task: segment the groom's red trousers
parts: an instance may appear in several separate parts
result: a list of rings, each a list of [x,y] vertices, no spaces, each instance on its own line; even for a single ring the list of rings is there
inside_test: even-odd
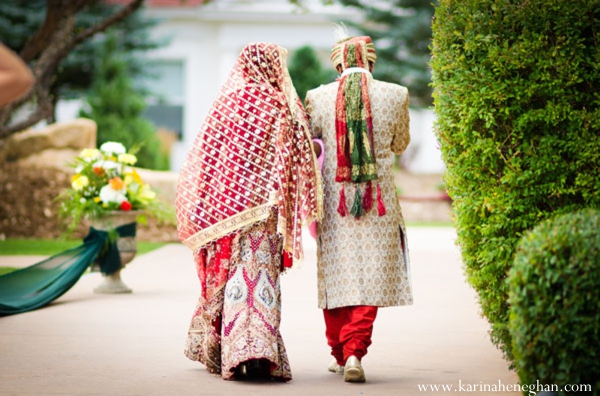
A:
[[[353,355],[361,360],[363,356],[367,354],[367,349],[371,342],[374,321],[377,315],[378,307],[374,306],[349,306],[332,309],[323,309],[326,328],[326,335],[328,343],[332,350],[332,354],[336,359],[338,364],[344,365],[347,358]]]

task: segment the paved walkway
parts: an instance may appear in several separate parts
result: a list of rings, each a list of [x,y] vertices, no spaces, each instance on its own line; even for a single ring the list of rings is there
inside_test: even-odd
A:
[[[475,294],[465,283],[454,231],[450,228],[409,227],[408,232],[415,302],[414,306],[381,309],[375,324],[373,344],[363,362],[368,382],[364,384],[343,383],[343,377],[326,371],[330,358],[325,338],[321,311],[317,309],[315,245],[308,235],[305,239],[306,259],[301,267],[282,277],[283,316],[281,329],[290,361],[294,378],[290,383],[246,382],[224,381],[206,372],[203,366],[184,357],[182,352],[187,329],[199,290],[191,255],[182,245],[173,244],[136,258],[123,272],[123,280],[135,291],[129,295],[99,295],[91,292],[100,280],[99,274],[86,274],[68,293],[46,308],[23,314],[0,318],[0,395],[329,395],[428,395],[458,394],[462,391],[477,395],[519,395],[519,392],[485,392],[483,387],[508,387],[517,383],[516,374],[509,372],[500,352],[489,342],[487,322],[480,317]],[[0,256],[0,265],[10,265],[16,258]],[[443,392],[441,385],[453,388]]]

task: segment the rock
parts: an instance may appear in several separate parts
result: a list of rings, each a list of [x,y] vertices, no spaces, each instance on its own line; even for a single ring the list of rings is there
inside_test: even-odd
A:
[[[50,148],[37,153],[36,153],[20,159],[16,161],[20,166],[27,167],[38,167],[47,166],[57,168],[67,168],[69,163],[73,161],[76,156],[81,152],[81,150],[67,149],[54,149]]]
[[[62,168],[85,148],[95,148],[97,127],[94,121],[81,118],[69,122],[53,124],[39,130],[28,130],[14,134],[4,140],[0,148],[0,162],[19,162],[25,166],[40,165]]]

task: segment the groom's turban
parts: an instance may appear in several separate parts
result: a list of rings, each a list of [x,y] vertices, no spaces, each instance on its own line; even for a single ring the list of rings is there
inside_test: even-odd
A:
[[[368,62],[370,61],[374,64],[377,58],[375,48],[370,37],[366,36],[359,36],[344,39],[335,44],[331,51],[331,59],[336,69],[340,64],[344,70],[349,67],[360,67],[368,69]]]

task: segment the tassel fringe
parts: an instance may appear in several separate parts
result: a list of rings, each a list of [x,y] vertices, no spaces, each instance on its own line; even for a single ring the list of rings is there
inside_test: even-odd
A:
[[[350,211],[351,214],[357,219],[361,217],[363,213],[362,199],[360,193],[360,189],[356,185],[355,194],[353,205]]]
[[[372,208],[374,203],[373,196],[373,191],[371,180],[366,184],[364,196],[361,197],[360,190],[357,184],[355,187],[355,194],[352,206],[349,212],[346,202],[346,199],[344,185],[342,184],[339,193],[339,201],[337,211],[340,216],[344,217],[351,214],[357,219],[367,212]],[[378,217],[379,216],[384,216],[386,213],[385,205],[382,198],[380,185],[378,183],[376,187]]]
[[[381,194],[381,190],[379,185],[378,183],[376,188],[377,192],[377,202],[378,214],[380,217],[385,215],[386,214],[386,210]]]
[[[373,205],[372,188],[372,182],[368,181],[366,186],[365,191],[362,202],[364,211],[366,213],[371,209]]]
[[[340,215],[340,216],[344,217],[348,215],[348,209],[346,203],[346,199],[344,189],[344,185],[342,184],[339,194],[339,202],[338,206],[337,211]]]

